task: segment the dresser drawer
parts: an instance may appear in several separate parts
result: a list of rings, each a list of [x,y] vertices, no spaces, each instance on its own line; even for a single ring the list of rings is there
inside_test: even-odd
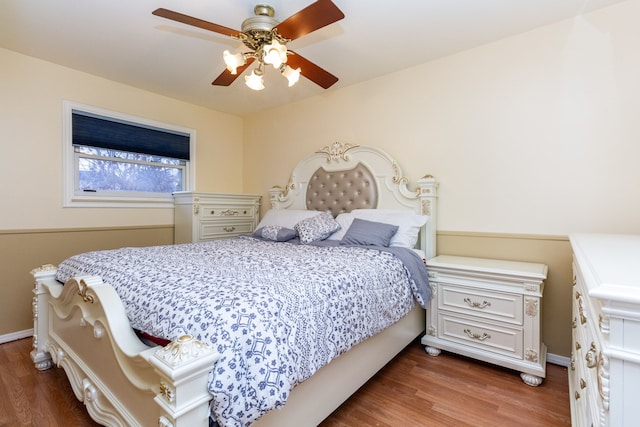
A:
[[[479,317],[484,319],[497,321],[517,325],[523,325],[523,295],[517,294],[495,292],[440,283],[438,287],[438,310],[447,310]]]
[[[250,234],[253,230],[253,223],[250,218],[244,219],[234,219],[231,218],[227,219],[220,219],[213,221],[204,221],[200,222],[200,226],[199,241],[238,236],[242,234]]]
[[[607,387],[608,380],[603,377],[602,353],[597,344],[593,341],[584,342],[575,341],[573,350],[572,371],[569,377],[571,381],[570,388],[570,398],[578,411],[582,412],[587,419],[587,425],[599,426],[603,424],[600,419],[600,414],[606,412],[604,408],[609,406],[605,401],[605,396],[608,401],[608,392],[603,387]]]
[[[215,204],[217,205],[200,204],[200,215],[201,221],[212,220],[210,219],[233,218],[251,218],[255,215],[255,211],[254,207],[240,206],[231,204],[227,205]]]
[[[587,420],[592,418],[589,413],[589,399],[588,395],[589,391],[589,385],[581,363],[576,363],[575,358],[577,355],[574,348],[572,351],[572,358],[568,378],[569,378],[570,402],[572,417],[572,424],[576,426],[588,426],[593,425]]]
[[[479,349],[519,359],[523,359],[523,330],[519,328],[494,324],[470,317],[453,315],[441,311],[438,315],[438,338],[462,344]]]

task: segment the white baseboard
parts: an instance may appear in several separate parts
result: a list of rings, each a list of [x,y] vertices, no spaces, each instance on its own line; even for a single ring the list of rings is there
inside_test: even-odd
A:
[[[29,337],[33,336],[33,329],[28,329],[26,330],[20,331],[7,334],[3,335],[0,335],[0,344],[6,343],[12,341]]]
[[[564,356],[560,356],[555,354],[548,353],[547,356],[547,362],[550,363],[561,366],[565,367],[569,367],[570,365],[570,358]]]

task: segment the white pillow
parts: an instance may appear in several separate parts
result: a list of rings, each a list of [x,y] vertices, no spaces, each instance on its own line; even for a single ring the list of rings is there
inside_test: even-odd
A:
[[[327,240],[342,240],[347,231],[351,225],[354,219],[353,215],[350,213],[340,213],[335,219],[341,227],[335,232],[328,237]]]
[[[319,214],[321,211],[294,209],[271,209],[266,212],[264,216],[256,228],[257,229],[267,226],[279,226],[291,229],[295,229],[295,225],[301,220],[313,217]]]
[[[420,215],[410,211],[383,209],[356,209],[351,212],[353,217],[363,219],[370,221],[386,223],[399,226],[398,230],[391,240],[389,246],[394,247],[406,247],[411,249],[415,247],[418,239],[418,235],[420,230],[426,223],[428,216]]]

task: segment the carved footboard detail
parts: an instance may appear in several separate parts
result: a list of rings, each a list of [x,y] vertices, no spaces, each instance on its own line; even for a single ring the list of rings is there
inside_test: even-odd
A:
[[[34,338],[31,356],[37,369],[47,369],[54,365],[64,369],[77,399],[84,402],[91,417],[101,424],[112,426],[138,426],[157,425],[170,427],[195,426],[208,426],[210,396],[207,387],[209,373],[219,356],[212,348],[190,337],[183,337],[165,347],[150,347],[141,342],[130,327],[122,303],[114,289],[97,277],[81,277],[71,279],[63,286],[55,280],[56,267],[48,265],[31,271],[35,281],[33,306],[34,322]]]

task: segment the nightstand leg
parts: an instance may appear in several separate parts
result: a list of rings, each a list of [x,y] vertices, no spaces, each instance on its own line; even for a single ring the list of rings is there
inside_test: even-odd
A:
[[[425,351],[431,356],[438,356],[441,352],[441,350],[433,347],[427,346],[425,346]]]
[[[525,373],[521,373],[520,376],[524,383],[530,386],[537,386],[541,384],[543,380],[542,378],[537,376]]]

